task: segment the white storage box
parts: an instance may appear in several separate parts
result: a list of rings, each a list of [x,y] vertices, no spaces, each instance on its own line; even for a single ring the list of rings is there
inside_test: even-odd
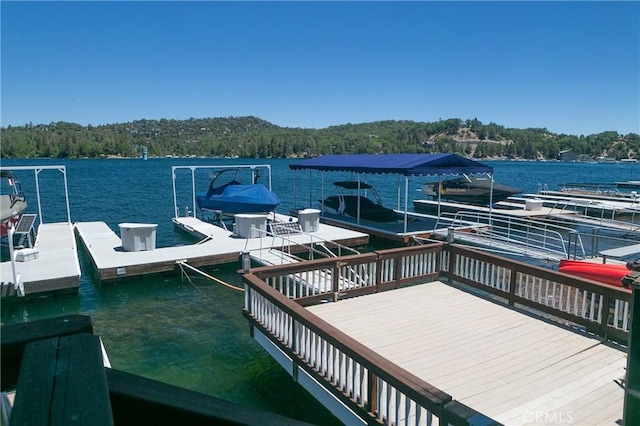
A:
[[[244,238],[257,238],[266,236],[267,215],[261,214],[237,214],[235,217],[235,229],[239,237]]]
[[[532,199],[529,199],[525,200],[525,210],[530,211],[538,210],[542,209],[543,205],[543,201],[542,200]]]
[[[305,209],[298,212],[298,220],[300,225],[303,232],[317,232],[319,227],[319,222],[320,210],[314,209]]]
[[[21,262],[25,262],[37,259],[39,258],[39,252],[37,249],[33,248],[25,248],[16,251],[16,261]]]
[[[156,245],[156,232],[157,224],[131,223],[119,223],[121,240],[123,249],[128,252],[147,251],[154,250]]]

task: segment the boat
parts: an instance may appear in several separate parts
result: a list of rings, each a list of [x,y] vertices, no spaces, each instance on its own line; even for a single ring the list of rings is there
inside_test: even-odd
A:
[[[2,170],[0,173],[1,186],[0,205],[0,236],[3,238],[7,236],[10,226],[15,226],[24,212],[25,212],[28,206],[25,196],[21,188],[20,182],[12,172],[7,170]]]
[[[424,195],[431,196],[434,200],[441,199],[483,206],[505,200],[511,196],[522,192],[522,190],[517,188],[493,182],[493,195],[492,192],[492,178],[485,176],[475,176],[464,174],[456,179],[439,182],[429,182],[422,185],[422,191]]]
[[[341,191],[354,191],[365,190],[371,193],[375,199],[374,201],[366,196],[354,194],[342,193],[330,196],[323,200],[318,201],[324,211],[334,215],[345,216],[383,223],[390,222],[394,222],[398,220],[398,213],[394,210],[383,206],[382,202],[378,194],[372,186],[366,183],[354,181],[338,181],[333,184]]]
[[[568,274],[590,279],[614,286],[622,287],[622,278],[631,272],[625,264],[607,264],[576,260],[561,259],[559,263],[559,271]]]
[[[225,214],[264,213],[273,212],[280,203],[279,197],[262,184],[256,183],[261,174],[259,169],[252,170],[251,184],[245,184],[235,179],[240,168],[234,169],[227,169],[214,173],[207,191],[198,193],[196,197],[196,203],[200,209],[216,211]],[[217,186],[216,183],[222,174],[234,172],[233,178],[227,183]]]

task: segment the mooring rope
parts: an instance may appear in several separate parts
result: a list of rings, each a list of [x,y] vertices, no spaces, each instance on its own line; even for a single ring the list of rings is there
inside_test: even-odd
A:
[[[232,289],[239,291],[244,291],[244,288],[242,288],[229,284],[198,269],[190,265],[183,261],[178,261],[177,263],[182,267],[180,268],[186,267],[217,283],[218,283]]]

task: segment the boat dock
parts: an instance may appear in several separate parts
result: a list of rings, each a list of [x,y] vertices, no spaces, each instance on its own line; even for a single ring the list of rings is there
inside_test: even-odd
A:
[[[34,247],[15,250],[16,256],[20,261],[14,261],[16,275],[14,275],[11,261],[2,262],[0,270],[2,285],[2,297],[21,296],[26,296],[38,294],[57,294],[74,293],[78,291],[81,273],[77,252],[77,248],[72,223],[48,223],[39,225]]]
[[[34,173],[35,193],[26,194],[27,201],[36,209],[37,213],[23,213],[14,229],[9,230],[7,241],[9,248],[9,260],[1,263],[0,276],[2,290],[1,295],[4,300],[15,297],[36,297],[49,295],[53,296],[78,293],[81,271],[78,258],[77,247],[70,214],[66,170],[66,166],[56,165],[45,166],[22,166],[2,167],[2,170],[19,171],[30,171]],[[43,172],[55,174],[59,173],[64,191],[64,197],[55,199],[60,201],[64,200],[64,204],[52,203],[50,199],[44,204],[39,193],[40,177]],[[47,222],[43,213],[43,203],[46,211],[66,209],[66,221]]]
[[[300,232],[295,235],[289,235],[286,240],[266,234],[249,238],[239,237],[233,232],[192,217],[178,217],[173,219],[176,227],[204,239],[200,243],[183,246],[156,248],[150,250],[124,251],[122,239],[103,222],[82,222],[75,225],[77,235],[88,253],[99,281],[107,281],[175,270],[177,262],[185,262],[192,266],[197,267],[239,262],[242,253],[273,247],[297,246],[300,251],[302,246],[328,240],[346,246],[362,246],[368,243],[369,235],[323,224],[319,224],[316,232]]]
[[[469,211],[485,213],[493,212],[505,216],[509,216],[521,218],[545,218],[551,215],[562,215],[574,213],[558,208],[546,207],[541,204],[529,203],[529,205],[509,202],[501,202],[497,203],[497,207],[492,208],[467,204],[444,202],[440,202],[432,200],[413,200],[414,208],[418,211],[456,213],[460,211]]]
[[[251,335],[291,376],[347,425],[376,419],[383,424],[539,424],[612,425],[622,424],[626,396],[624,380],[632,365],[627,358],[632,317],[630,311],[632,295],[628,289],[606,285],[449,244],[434,245],[384,250],[343,260],[353,268],[362,267],[377,271],[362,282],[336,288],[341,277],[347,284],[349,271],[340,268],[343,259],[332,259],[314,264],[256,268],[245,274],[245,315],[251,326]],[[328,268],[334,271],[323,294],[292,296],[290,292],[298,277]],[[626,412],[629,420],[638,414],[631,407]]]

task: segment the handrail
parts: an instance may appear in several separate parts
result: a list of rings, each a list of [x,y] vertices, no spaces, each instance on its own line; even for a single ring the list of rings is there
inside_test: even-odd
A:
[[[330,244],[338,249],[338,257],[343,255],[342,250],[348,251],[354,254],[361,254],[358,250],[352,248],[331,240],[301,230],[294,234],[289,235],[305,235],[310,237],[310,242],[300,242],[287,237],[287,234],[279,234],[272,231],[261,229],[262,228],[251,227],[251,234],[259,234],[259,238],[268,237],[272,237],[272,243],[269,247],[270,250],[276,247],[275,240],[280,239],[284,242],[288,243],[289,254],[292,246],[300,246],[309,249],[310,255],[318,254],[328,258],[328,254],[313,247],[317,244],[323,244],[326,250],[327,249],[326,244]],[[249,238],[245,242],[244,252],[248,251]],[[262,240],[261,238],[259,251],[263,251]],[[275,223],[277,227],[278,222],[271,223],[272,228]]]
[[[576,234],[572,228],[554,224],[550,224],[517,217],[463,210],[455,213],[442,213],[438,220],[445,220],[452,223],[454,228],[472,228],[484,244],[488,241],[488,245],[492,245],[493,242],[502,243],[513,248],[514,252],[524,251],[525,253],[532,252],[548,253],[548,255],[563,258],[568,258],[570,253],[574,253],[575,257],[586,258],[586,253],[580,235],[573,239],[566,240],[561,233]],[[472,234],[463,234],[471,238]]]

